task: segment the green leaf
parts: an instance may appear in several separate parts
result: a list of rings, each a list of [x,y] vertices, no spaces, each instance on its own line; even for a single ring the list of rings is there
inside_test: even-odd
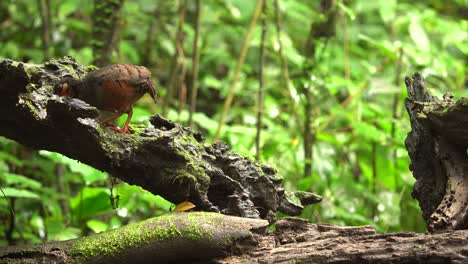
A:
[[[42,185],[41,183],[33,179],[28,178],[22,175],[20,175],[12,173],[0,173],[1,177],[5,182],[8,185],[17,185],[17,187],[29,188],[34,189],[40,189]]]
[[[110,193],[108,189],[104,188],[86,187],[81,190],[81,192],[71,199],[70,202],[71,207],[75,215],[80,219],[86,219],[100,214],[106,212],[113,210],[110,203]]]
[[[354,20],[356,16],[353,10],[348,7],[341,2],[342,1],[337,1],[337,5],[341,10],[345,12],[351,20]]]
[[[392,21],[393,21],[396,15],[397,4],[397,0],[379,0],[379,13],[384,23],[388,24]]]
[[[371,45],[377,48],[378,52],[379,51],[386,56],[392,59],[396,59],[396,55],[392,46],[390,45],[388,41],[377,41],[368,36],[363,34],[359,34],[358,37],[359,39],[367,42]]]
[[[217,129],[218,123],[217,121],[212,119],[205,114],[206,113],[200,113],[198,112],[193,115],[193,119],[198,126],[203,128],[207,130],[213,135]]]
[[[409,32],[411,37],[413,41],[416,45],[418,49],[424,52],[429,52],[430,50],[430,43],[426,33],[424,29],[421,25],[419,20],[417,19],[412,19],[410,24],[409,27]]]
[[[354,128],[359,135],[366,139],[372,140],[374,141],[381,142],[385,139],[385,135],[383,131],[381,131],[374,126],[364,122],[359,122],[353,121],[353,124]]]
[[[5,151],[0,151],[0,160],[4,160],[9,162],[17,166],[21,166],[23,165],[23,161],[18,159],[17,157]]]
[[[120,44],[121,53],[128,58],[129,58],[132,63],[139,63],[140,61],[140,55],[137,51],[134,46],[134,43],[131,43],[127,41],[121,41]]]
[[[97,220],[92,219],[92,220],[87,221],[86,225],[95,233],[99,233],[108,230],[109,226],[107,223]]]
[[[71,227],[66,227],[68,228],[60,229],[60,232],[54,233],[50,235],[49,239],[50,241],[61,240],[68,240],[77,238],[81,236],[81,231],[79,228]]]
[[[3,193],[8,197],[22,198],[39,199],[40,197],[39,195],[31,191],[19,189],[8,187],[2,187]],[[0,195],[0,199],[5,197],[2,195]]]
[[[90,166],[75,160],[69,158],[61,154],[42,150],[38,152],[39,154],[61,163],[68,165],[71,171],[82,175],[87,185],[100,181],[103,181],[107,179],[107,173],[99,171],[94,168]]]

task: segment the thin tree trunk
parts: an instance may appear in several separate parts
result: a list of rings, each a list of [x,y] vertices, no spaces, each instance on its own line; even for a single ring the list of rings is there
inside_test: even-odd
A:
[[[174,68],[171,74],[171,78],[168,86],[168,90],[163,104],[163,115],[166,116],[168,111],[168,109],[175,94],[177,94],[179,98],[178,113],[179,117],[184,104],[185,104],[186,98],[185,73],[186,73],[185,62],[185,57],[183,44],[184,40],[184,34],[183,30],[185,22],[186,0],[181,0],[178,10],[179,18],[178,31],[177,29],[175,44],[176,48],[176,52],[174,56]]]
[[[304,111],[304,129],[303,136],[304,158],[304,177],[308,177],[311,176],[313,169],[313,147],[316,138],[317,128],[312,127],[313,106],[314,100],[311,90],[310,84],[307,80],[311,70],[316,66],[317,62],[314,60],[317,49],[315,43],[316,39],[323,38],[327,39],[335,34],[335,28],[336,24],[335,13],[333,10],[334,4],[334,0],[322,0],[320,5],[321,9],[320,11],[328,18],[324,21],[316,22],[312,22],[309,35],[304,48],[303,54],[306,58],[308,63],[303,67],[302,85],[302,89],[305,98]],[[311,67],[311,69],[307,69],[307,65]]]
[[[51,30],[51,21],[50,0],[38,0],[38,4],[40,12],[42,27],[42,32],[41,36],[42,42],[43,55],[45,59],[49,58],[50,54],[49,53],[50,48]]]
[[[218,123],[217,131],[216,131],[214,139],[215,141],[219,139],[221,134],[222,128],[226,120],[226,118],[234,97],[234,91],[247,53],[254,28],[262,10],[263,0],[258,0],[250,23],[242,46],[239,58],[234,74],[233,78],[229,86],[228,90],[228,94],[225,101],[222,114]]]
[[[200,0],[196,0],[195,21],[195,35],[193,44],[192,67],[192,88],[190,105],[189,118],[189,127],[193,127],[193,116],[196,110],[196,106],[198,90],[198,86],[199,64],[199,57],[200,57],[198,45],[199,39],[200,25],[201,5]]]
[[[177,79],[176,85],[173,89],[177,91],[178,90],[179,99],[178,112],[178,119],[180,119],[180,115],[186,103],[187,94],[186,81],[185,83],[186,68],[184,46],[184,34],[185,14],[186,10],[187,0],[184,0],[181,4],[179,11],[179,21],[180,19],[179,27],[177,35],[176,47],[178,52],[178,57],[177,61],[179,65],[180,72],[176,73]]]
[[[67,186],[68,183],[65,178],[64,168],[63,164],[57,163],[55,166],[55,172],[57,187],[57,193],[60,194],[60,198],[59,202],[63,217],[64,216],[69,216],[70,214],[70,210],[67,197],[70,197]]]
[[[113,51],[117,50],[119,45],[119,31],[122,9],[124,4],[124,0],[94,0],[94,8],[93,37],[92,44],[94,56],[94,64],[100,67],[110,64],[112,60],[112,55]]]
[[[372,195],[376,195],[377,191],[377,177],[378,173],[377,164],[377,144],[374,140],[371,144],[371,150],[372,168],[372,172],[371,191]],[[372,216],[372,220],[375,216],[376,214],[376,204],[373,202],[371,202],[371,206],[372,208],[371,212]]]
[[[154,62],[153,57],[155,46],[156,29],[158,18],[159,20],[159,8],[157,5],[150,19],[146,36],[145,46],[143,55],[142,60],[143,65],[149,66],[153,64]]]
[[[278,53],[280,61],[281,69],[281,73],[284,87],[286,87],[288,92],[286,93],[290,98],[291,105],[290,114],[293,116],[296,123],[299,126],[300,122],[300,118],[298,115],[297,107],[297,103],[295,97],[296,92],[294,87],[291,83],[289,72],[288,65],[284,56],[282,43],[281,38],[281,21],[279,9],[279,0],[274,0],[275,25],[277,35]],[[299,127],[299,131],[303,132],[303,128]]]
[[[312,95],[310,91],[310,87],[304,87],[305,98],[304,113],[305,116],[304,121],[303,145],[304,149],[304,177],[309,177],[312,175],[313,155],[313,147],[315,140],[315,134],[312,128],[312,110],[313,106],[312,99],[313,101]]]
[[[265,50],[265,41],[267,30],[266,26],[267,14],[267,3],[268,2],[264,1],[262,7],[262,25],[261,44],[260,48],[259,79],[258,102],[257,121],[256,142],[255,140],[256,152],[256,160],[260,160],[261,153],[260,140],[262,127],[262,123],[264,103],[264,72]]]
[[[400,116],[398,112],[398,107],[400,103],[400,92],[399,94],[400,89],[398,89],[398,92],[394,94],[392,107],[393,113],[393,121],[391,124],[391,137],[395,145],[396,140],[396,123]],[[394,83],[396,87],[400,87],[399,86],[401,80],[402,64],[403,49],[401,47],[398,51],[398,57],[395,66],[395,78]],[[395,187],[395,191],[398,191],[399,180],[399,176],[397,172],[397,151],[394,145],[392,153],[393,169],[393,174]]]
[[[350,60],[349,43],[348,29],[347,16],[343,11],[341,11],[343,23],[343,50],[344,54],[343,59],[344,57],[344,75],[346,80],[351,80]]]

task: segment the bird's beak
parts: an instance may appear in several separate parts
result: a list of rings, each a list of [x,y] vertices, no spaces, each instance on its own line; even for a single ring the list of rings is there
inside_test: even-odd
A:
[[[157,98],[156,94],[156,90],[152,81],[147,82],[149,83],[149,87],[148,91],[150,95],[156,104],[156,98]]]

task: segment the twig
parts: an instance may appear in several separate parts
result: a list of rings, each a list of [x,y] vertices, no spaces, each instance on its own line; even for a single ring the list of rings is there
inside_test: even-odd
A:
[[[254,13],[248,28],[242,47],[238,62],[235,71],[233,78],[228,89],[228,94],[226,99],[221,117],[218,123],[218,127],[214,137],[215,141],[219,139],[222,128],[225,122],[226,117],[233,100],[235,87],[237,83],[241,69],[244,63],[245,58],[248,50],[254,27],[257,21],[262,9],[263,0],[258,0],[255,8]]]

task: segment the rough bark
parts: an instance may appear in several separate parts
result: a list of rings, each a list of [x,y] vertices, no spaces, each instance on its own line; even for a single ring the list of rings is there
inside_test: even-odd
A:
[[[443,230],[468,229],[468,165],[467,158],[468,136],[468,98],[462,98],[453,101],[453,96],[447,94],[441,99],[433,97],[427,89],[423,76],[417,73],[411,78],[407,77],[405,81],[409,98],[404,102],[409,115],[412,129],[406,139],[405,144],[411,159],[410,169],[417,180],[411,195],[418,200],[429,230]]]
[[[430,234],[406,233],[378,234],[372,226],[344,227],[326,224],[312,224],[300,218],[285,218],[278,221],[273,232],[267,229],[268,222],[264,220],[234,217],[213,213],[196,212],[172,214],[150,219],[121,228],[79,239],[21,247],[0,248],[0,263],[36,263],[40,261],[47,263],[227,263],[343,263],[449,263],[460,264],[468,262],[468,230],[462,230]]]
[[[256,244],[254,233],[264,233],[269,223],[264,220],[235,217],[212,213],[195,212],[170,214],[127,225],[121,228],[73,240],[52,242],[42,244],[19,247],[15,246],[0,248],[0,263],[141,263],[192,263],[196,261],[207,261],[222,256],[237,254],[243,251],[254,248]]]
[[[294,193],[285,192],[281,185],[283,181],[272,168],[231,151],[227,145],[221,142],[210,144],[205,141],[201,134],[168,121],[157,115],[149,119],[153,127],[146,127],[131,125],[129,134],[120,134],[99,125],[95,118],[100,113],[97,109],[75,98],[62,97],[52,94],[53,86],[63,75],[72,75],[75,79],[85,75],[91,69],[78,64],[71,56],[58,60],[53,60],[39,65],[22,63],[6,60],[0,61],[0,135],[34,148],[58,152],[108,173],[115,177],[132,184],[138,185],[151,192],[162,196],[175,204],[188,200],[195,204],[198,210],[221,212],[226,214],[253,218],[274,219],[274,212],[280,211],[290,215],[300,215],[304,205],[319,202],[320,197],[311,193],[298,192]]]
[[[295,218],[280,219],[276,224],[276,231],[260,236],[257,240],[257,246],[254,250],[239,256],[232,256],[222,259],[220,263],[290,263],[351,264],[364,263],[368,264],[407,263],[455,263],[460,264],[468,262],[468,230],[463,230],[433,234],[404,233],[378,234],[372,226],[350,227],[343,227],[325,224],[310,224],[306,220]]]

